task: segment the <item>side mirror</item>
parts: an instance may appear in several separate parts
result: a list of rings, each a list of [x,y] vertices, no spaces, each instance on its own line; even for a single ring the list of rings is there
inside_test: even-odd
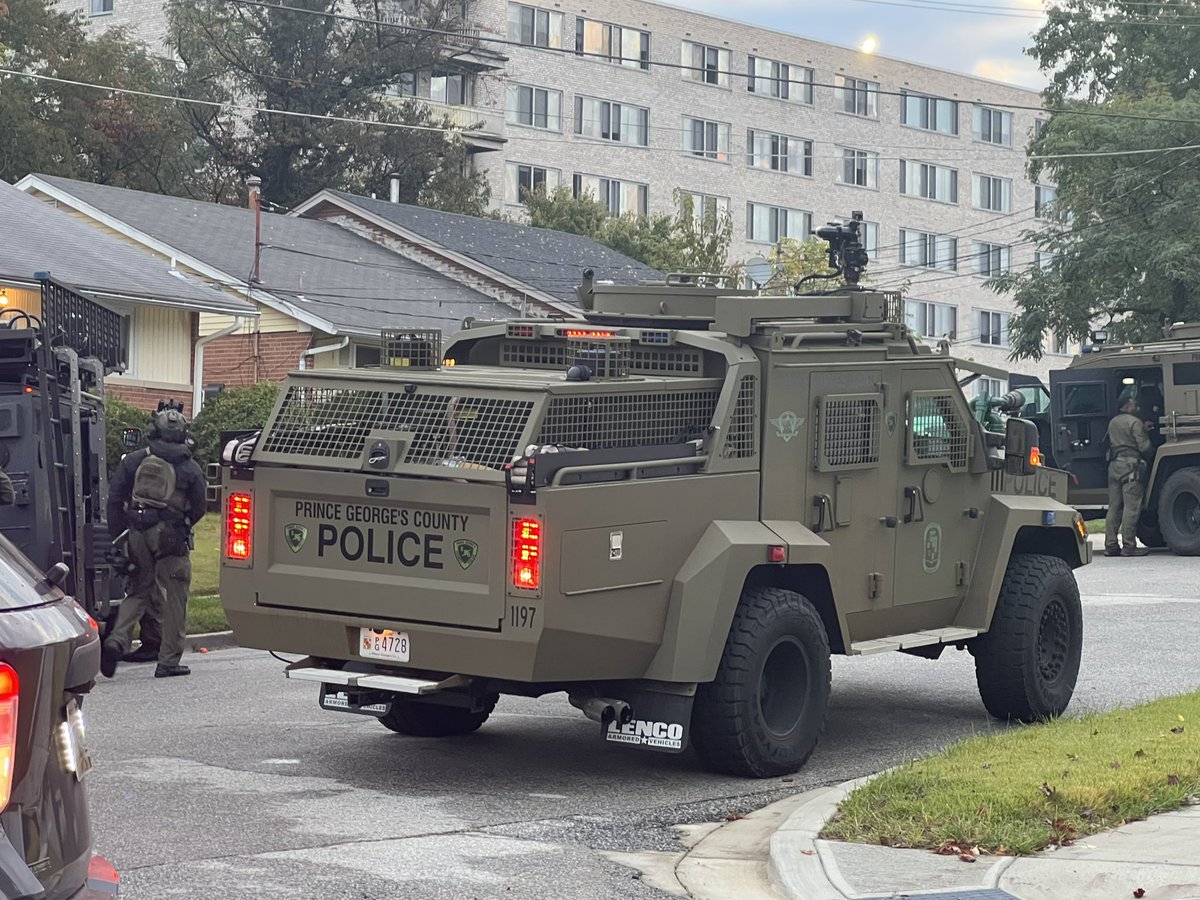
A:
[[[140,429],[132,428],[123,430],[122,435],[123,444],[126,448],[133,449],[137,448],[141,442],[143,437],[143,433]]]
[[[1042,463],[1040,449],[1038,445],[1039,437],[1036,425],[1031,421],[1011,416],[1006,422],[1005,445],[1005,470],[1007,474],[1015,476],[1025,476],[1033,474]]]
[[[65,563],[57,562],[47,570],[44,577],[48,583],[55,586],[59,586],[66,580],[70,573],[69,567]]]

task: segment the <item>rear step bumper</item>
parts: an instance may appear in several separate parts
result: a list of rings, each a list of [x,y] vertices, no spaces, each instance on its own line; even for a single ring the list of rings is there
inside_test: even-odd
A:
[[[327,685],[417,695],[427,695],[449,689],[465,687],[470,681],[465,676],[454,675],[440,681],[435,681],[412,677],[361,673],[304,665],[285,669],[285,676],[290,679],[315,682]]]

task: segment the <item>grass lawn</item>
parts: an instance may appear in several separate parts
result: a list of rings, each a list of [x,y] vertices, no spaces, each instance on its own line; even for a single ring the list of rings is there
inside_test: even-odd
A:
[[[1106,521],[1105,518],[1101,517],[1102,518],[1086,520],[1087,530],[1089,534],[1104,534],[1106,525]]]
[[[220,545],[219,533],[221,518],[220,512],[208,512],[195,527],[195,549],[191,552],[192,574],[191,590],[193,598],[208,595],[216,595],[219,590],[219,567]]]
[[[198,596],[194,595],[189,599],[186,630],[187,634],[201,634],[229,630],[229,625],[218,596],[214,595]]]
[[[941,849],[954,845],[990,853],[1027,854],[1178,807],[1200,795],[1200,692],[1163,699],[1135,708],[1017,728],[960,742],[937,754],[887,772],[850,794],[825,828],[822,837],[898,847]]]

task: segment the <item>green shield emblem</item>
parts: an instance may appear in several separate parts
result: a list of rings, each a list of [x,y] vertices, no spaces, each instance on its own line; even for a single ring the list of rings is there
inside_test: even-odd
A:
[[[307,539],[308,529],[304,526],[296,523],[285,525],[284,535],[287,544],[293,553],[298,553],[304,545]]]
[[[467,570],[473,565],[477,558],[479,549],[477,543],[471,540],[465,539],[459,539],[454,542],[453,547],[454,556],[460,566],[463,570]]]

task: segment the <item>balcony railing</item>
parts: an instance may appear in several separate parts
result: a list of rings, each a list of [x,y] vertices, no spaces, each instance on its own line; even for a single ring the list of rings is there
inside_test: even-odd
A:
[[[473,134],[484,136],[498,136],[504,133],[504,114],[502,110],[486,109],[468,106],[447,105],[425,98],[405,96],[392,96],[391,100],[398,103],[409,102],[428,109],[434,121],[439,123],[444,119],[448,120],[452,125],[463,130],[467,139]]]

